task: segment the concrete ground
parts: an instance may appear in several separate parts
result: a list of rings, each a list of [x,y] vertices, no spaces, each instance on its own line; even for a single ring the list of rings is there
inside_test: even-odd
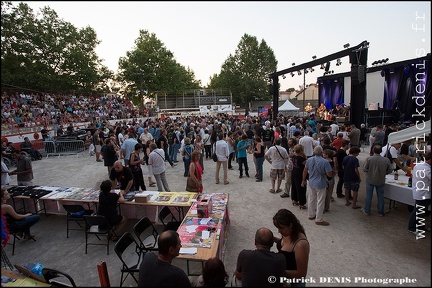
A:
[[[229,170],[229,185],[215,184],[215,163],[211,160],[205,160],[203,178],[204,192],[222,192],[229,193],[229,209],[231,222],[223,260],[230,277],[235,269],[237,256],[242,249],[254,249],[254,236],[257,229],[264,226],[269,228],[278,236],[277,229],[273,226],[272,217],[280,208],[287,208],[294,212],[304,227],[311,247],[309,260],[308,275],[309,286],[402,286],[388,281],[410,281],[403,286],[431,286],[431,234],[427,233],[425,239],[416,240],[414,235],[406,231],[409,215],[406,205],[397,202],[397,207],[383,217],[378,217],[376,210],[376,198],[373,199],[372,216],[366,216],[359,210],[354,210],[344,205],[344,199],[336,199],[331,204],[330,211],[323,218],[331,224],[327,227],[315,225],[313,221],[307,220],[307,211],[293,206],[290,198],[282,198],[277,194],[270,194],[269,164],[265,162],[264,166],[265,176],[263,182],[257,183],[254,178],[255,171],[251,155],[248,156],[251,178],[239,178],[238,164],[234,163],[234,170]],[[72,231],[66,239],[65,215],[42,215],[40,221],[31,229],[37,241],[19,240],[16,246],[15,255],[11,255],[11,245],[7,245],[6,252],[13,264],[40,263],[46,267],[58,269],[71,275],[78,286],[100,286],[96,266],[102,261],[106,261],[112,286],[119,286],[121,262],[113,251],[114,243],[110,247],[110,254],[106,256],[106,246],[90,246],[88,254],[84,253],[84,232]],[[102,162],[96,162],[94,157],[85,152],[77,156],[52,157],[33,162],[34,176],[34,184],[46,186],[97,187],[102,180],[107,179],[107,171]],[[183,175],[183,164],[180,157],[179,165],[173,168],[167,164],[168,181],[172,191],[184,191],[186,179]],[[359,194],[359,205],[364,207],[365,184],[363,180]],[[137,219],[129,219],[127,228],[130,232]],[[368,155],[369,147],[359,157],[361,164]],[[184,260],[174,260],[174,264],[185,269]],[[130,277],[123,286],[137,286]],[[16,177],[12,176],[12,185],[16,183]],[[386,209],[390,203],[386,200]]]

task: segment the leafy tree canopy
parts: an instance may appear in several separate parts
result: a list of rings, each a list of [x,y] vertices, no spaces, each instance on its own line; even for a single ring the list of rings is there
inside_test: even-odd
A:
[[[256,38],[245,33],[238,45],[234,55],[230,54],[223,64],[219,74],[214,74],[210,79],[209,88],[218,88],[229,89],[232,93],[234,102],[238,105],[247,106],[247,103],[252,101],[271,100],[272,96],[269,94],[268,79],[268,75],[276,71],[277,63],[273,50],[267,44],[263,39],[260,44]]]
[[[1,1],[1,76],[2,84],[47,92],[80,93],[89,93],[97,91],[106,91],[106,80],[114,74],[102,64],[95,51],[96,46],[100,43],[94,30],[90,27],[78,29],[70,23],[60,19],[55,11],[48,7],[43,7],[37,15],[26,3],[19,3],[17,7],[7,1]]]
[[[136,96],[146,96],[151,97],[161,92],[167,92],[179,95],[187,90],[196,89],[200,88],[201,82],[195,80],[195,76],[192,70],[177,63],[172,52],[167,49],[154,33],[150,33],[146,30],[139,30],[139,36],[135,41],[135,46],[131,51],[127,51],[125,57],[120,57],[119,62],[118,81],[125,85],[125,94],[135,102],[141,102],[142,98]]]

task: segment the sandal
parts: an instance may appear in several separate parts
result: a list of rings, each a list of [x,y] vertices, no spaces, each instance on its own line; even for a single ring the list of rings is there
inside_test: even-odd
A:
[[[303,205],[301,205],[298,207],[302,210],[307,209],[307,207]]]
[[[299,203],[294,201],[292,202],[293,206],[299,206]]]

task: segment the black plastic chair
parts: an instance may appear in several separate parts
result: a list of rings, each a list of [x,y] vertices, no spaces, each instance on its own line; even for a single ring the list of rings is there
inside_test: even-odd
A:
[[[145,255],[140,248],[139,244],[130,232],[125,232],[116,243],[114,248],[115,252],[121,261],[122,263],[121,273],[120,288],[130,274],[138,285],[138,280],[133,273],[139,273],[140,265]]]
[[[54,269],[48,268],[42,268],[42,273],[47,283],[51,284],[51,287],[77,287],[72,277],[66,273]],[[69,284],[62,282],[66,280],[66,278],[69,282]],[[53,279],[55,278],[61,278],[59,279]]]
[[[133,230],[139,242],[140,248],[143,252],[152,251],[158,251],[157,242],[159,235],[159,234],[154,226],[148,217],[145,217],[141,219],[133,226]]]
[[[84,231],[85,229],[85,224],[83,216],[85,215],[89,215],[93,214],[93,210],[89,210],[84,208],[82,205],[72,204],[62,204],[63,208],[65,209],[67,213],[66,217],[67,227],[67,237],[68,239],[69,230],[80,230]],[[78,228],[70,228],[70,222],[74,222],[80,227]]]
[[[182,222],[178,221],[168,206],[164,206],[158,215],[159,220],[160,220],[164,227],[164,231],[171,230],[172,230],[176,231]]]
[[[100,215],[84,215],[83,217],[86,224],[85,237],[86,243],[85,248],[85,252],[87,255],[88,245],[103,245],[107,246],[107,255],[109,255],[109,237],[111,233],[116,236],[117,236],[114,231],[104,216]],[[88,239],[91,234],[97,237],[100,242],[101,240],[100,236],[103,236],[107,238],[106,244],[102,243],[88,243]]]

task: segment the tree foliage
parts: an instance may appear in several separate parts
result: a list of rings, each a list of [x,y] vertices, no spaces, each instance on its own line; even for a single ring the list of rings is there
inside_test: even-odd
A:
[[[125,94],[135,102],[142,100],[139,96],[146,96],[151,97],[160,92],[165,92],[174,93],[179,95],[187,90],[200,88],[200,81],[196,81],[194,73],[191,69],[184,67],[175,61],[173,53],[165,47],[163,43],[158,39],[154,33],[150,33],[146,30],[140,30],[138,38],[135,41],[135,46],[131,51],[127,51],[125,57],[120,57],[119,62],[118,81],[126,84],[125,90]]]
[[[277,63],[273,50],[267,44],[263,39],[260,44],[256,38],[245,33],[238,45],[234,55],[230,54],[223,64],[219,74],[214,74],[210,79],[209,88],[220,88],[229,89],[232,93],[234,102],[238,105],[246,106],[247,103],[252,101],[271,100],[272,96],[268,92],[268,75],[276,71]]]
[[[47,92],[65,92],[88,93],[96,91],[106,91],[105,81],[114,74],[107,67],[102,65],[95,51],[96,46],[101,42],[97,39],[96,32],[90,27],[78,29],[70,23],[60,19],[55,11],[48,7],[43,7],[37,15],[26,3],[19,3],[16,7],[10,2],[1,1],[1,79],[3,85],[9,85]]]

